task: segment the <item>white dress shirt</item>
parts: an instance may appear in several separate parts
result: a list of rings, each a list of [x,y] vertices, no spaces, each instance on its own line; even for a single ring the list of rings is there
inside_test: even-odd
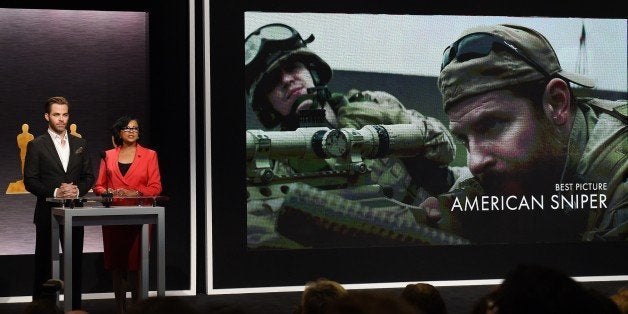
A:
[[[63,166],[63,170],[67,172],[67,167],[69,159],[70,153],[67,131],[60,135],[56,133],[49,128],[48,127],[48,132],[52,138],[57,152]],[[65,145],[62,146],[61,142],[62,138],[65,141]]]
[[[60,159],[64,170],[67,172],[67,168],[69,160],[70,155],[70,151],[68,138],[68,134],[67,130],[61,135],[60,135],[48,128],[48,132],[52,138],[55,148]],[[58,188],[53,191],[53,197],[56,197],[56,195]],[[62,138],[65,141],[63,146],[61,142]],[[80,196],[80,192],[74,197],[78,197],[79,194]]]

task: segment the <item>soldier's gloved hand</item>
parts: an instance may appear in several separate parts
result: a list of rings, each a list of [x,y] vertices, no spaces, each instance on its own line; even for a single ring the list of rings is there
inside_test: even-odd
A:
[[[301,110],[308,109],[317,109],[318,105],[315,103],[314,99],[314,95],[310,94],[306,94],[298,97],[295,101],[292,106],[292,110],[296,112],[295,113]]]
[[[439,228],[459,235],[464,236],[462,227],[463,227],[460,215],[456,215],[460,211],[452,212],[452,208],[457,197],[460,201],[464,202],[466,198],[473,198],[483,194],[483,190],[479,183],[474,178],[470,178],[461,182],[458,189],[433,197],[429,197],[418,206],[426,211],[427,219],[434,219]]]
[[[429,224],[437,224],[441,220],[442,216],[440,212],[439,201],[436,197],[429,197],[423,201],[419,206],[421,208],[425,210],[426,214],[426,219]]]

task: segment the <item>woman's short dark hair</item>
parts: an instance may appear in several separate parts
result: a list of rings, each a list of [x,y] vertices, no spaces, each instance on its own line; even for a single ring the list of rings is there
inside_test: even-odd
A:
[[[123,145],[122,144],[123,140],[120,136],[120,132],[127,126],[129,122],[134,120],[134,121],[138,122],[138,126],[140,121],[136,118],[129,116],[122,116],[115,121],[111,129],[114,142],[117,146]]]

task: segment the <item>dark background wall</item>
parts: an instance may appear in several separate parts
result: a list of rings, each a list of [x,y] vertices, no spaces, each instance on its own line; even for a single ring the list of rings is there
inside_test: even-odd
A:
[[[49,96],[64,95],[71,103],[71,123],[78,124],[78,132],[84,134],[89,140],[92,156],[98,157],[98,150],[112,147],[108,131],[114,120],[124,113],[139,116],[143,126],[150,126],[150,120],[147,114],[149,103],[148,76],[148,14],[141,12],[110,12],[77,10],[1,9],[0,14],[0,41],[2,45],[0,52],[0,76],[4,78],[0,84],[0,105],[3,109],[0,116],[6,122],[0,136],[1,147],[15,146],[15,135],[21,131],[21,123],[28,123],[32,134],[39,135],[48,127],[43,117],[43,103]],[[20,177],[16,154],[8,154],[2,158],[2,177]],[[142,134],[142,140],[149,144],[151,133]]]
[[[320,2],[304,1],[277,5],[276,1],[240,1],[217,4],[213,0],[211,13],[212,47],[212,156],[204,156],[204,113],[202,91],[203,51],[200,47],[202,39],[197,25],[197,107],[194,113],[197,126],[197,174],[203,174],[205,161],[213,166],[213,223],[209,227],[204,224],[204,206],[197,208],[198,278],[190,278],[189,232],[190,228],[189,123],[188,2],[175,0],[99,1],[76,3],[68,1],[5,1],[0,5],[9,8],[148,12],[148,63],[145,67],[148,78],[146,110],[142,133],[150,135],[150,146],[158,151],[163,177],[164,193],[172,198],[167,204],[166,233],[167,290],[188,289],[192,280],[196,280],[201,293],[205,291],[204,281],[205,244],[201,233],[205,228],[214,234],[214,270],[216,278],[215,288],[251,286],[299,285],[313,278],[325,276],[349,283],[384,281],[462,279],[485,278],[503,273],[516,263],[524,261],[540,262],[563,269],[571,275],[617,274],[625,268],[613,252],[626,252],[624,244],[601,244],[594,247],[568,244],[561,249],[545,245],[512,247],[508,250],[494,246],[452,249],[439,247],[428,250],[405,248],[393,252],[379,248],[366,251],[269,252],[255,253],[241,252],[245,248],[244,209],[244,187],[239,173],[244,173],[243,138],[237,137],[248,127],[241,118],[247,114],[240,98],[243,70],[233,66],[242,60],[243,11],[256,9],[317,12],[322,10]],[[90,140],[90,146],[105,145],[104,130],[110,126],[108,115],[102,111],[80,112],[79,105],[98,103],[109,111],[117,102],[104,103],[110,98],[133,99],[135,89],[118,86],[119,94],[110,93],[84,94],[94,101],[72,95],[81,95],[83,89],[71,87],[77,85],[88,89],[103,82],[102,73],[78,71],[76,77],[65,77],[60,73],[36,76],[37,80],[23,82],[26,91],[17,103],[2,102],[0,113],[8,106],[40,106],[42,99],[63,90],[73,103],[72,118],[77,121],[97,116],[101,125]],[[353,88],[386,90],[398,97],[407,106],[423,105],[426,99],[437,101],[434,95],[413,91],[411,99],[399,89],[413,90],[418,86],[436,86],[429,78],[407,77],[372,77],[372,74],[355,73],[345,77],[345,85],[333,85],[332,90],[344,91]],[[33,267],[31,255],[6,255],[0,258],[0,296],[29,295]],[[405,14],[412,12],[419,14],[467,14],[474,9],[460,4],[454,8],[435,8],[424,5],[407,11],[407,2],[391,1],[384,6],[378,1],[348,1],[341,5],[326,4],[327,11]],[[101,254],[87,254],[83,280],[87,292],[111,291],[109,277],[102,269]],[[2,180],[13,180],[19,174],[14,140],[22,120],[1,130],[9,146],[7,172],[0,173]],[[494,6],[483,9],[483,15],[508,15],[513,10],[522,16],[540,15],[538,9],[522,5],[506,9]],[[194,195],[198,205],[205,202],[203,178],[199,175],[197,185],[198,195]],[[590,12],[576,11],[572,8],[563,12],[568,16],[595,16]],[[81,61],[82,55],[69,60],[68,64],[78,63],[90,69],[98,65]],[[38,88],[44,89],[32,104],[22,101]],[[38,68],[29,66],[12,72],[18,75]],[[344,77],[339,70],[333,84],[340,84]],[[429,115],[434,105],[417,108]],[[49,78],[68,79],[67,84],[58,84]],[[128,65],[119,71],[132,73],[137,70]],[[42,116],[35,113],[29,120],[41,122]],[[121,36],[126,30],[107,34],[112,38]],[[119,70],[105,75],[115,80]],[[198,16],[203,2],[196,0]],[[79,131],[91,124],[80,122]],[[13,90],[3,91],[2,101]],[[43,129],[34,129],[30,132],[38,135]],[[357,83],[363,79],[369,83],[363,86]],[[30,216],[31,204],[25,204]],[[99,51],[86,46],[87,51]]]
[[[474,2],[452,4],[445,2],[418,3],[397,1],[352,1],[332,2],[300,1],[282,2],[258,0],[226,3],[213,7],[210,13],[211,55],[212,154],[211,158],[213,189],[212,207],[213,217],[213,276],[215,288],[259,287],[300,285],[314,278],[323,277],[332,278],[344,283],[362,283],[499,278],[520,263],[540,264],[562,270],[572,276],[615,275],[622,273],[625,267],[616,257],[625,257],[626,242],[601,243],[554,243],[411,247],[379,247],[332,249],[254,251],[245,249],[246,231],[245,199],[232,193],[244,193],[245,183],[241,178],[244,171],[244,137],[231,136],[233,130],[242,132],[245,128],[262,128],[248,123],[255,120],[254,115],[244,104],[243,93],[243,68],[233,68],[244,59],[242,47],[244,11],[280,12],[360,13],[437,15],[447,14],[458,15],[485,15],[514,16],[596,16],[595,12],[572,6],[562,7],[560,11],[521,4],[490,5]],[[436,78],[384,74],[335,71],[330,88],[334,91],[345,92],[352,88],[383,90],[395,95],[405,106],[439,118],[445,118],[440,111],[440,97],[436,88]],[[606,98],[616,98],[603,92],[597,95]],[[246,116],[246,121],[230,118]]]
[[[45,132],[46,123],[43,117],[43,103],[49,96],[62,95],[68,98],[71,104],[71,123],[78,124],[78,132],[87,138],[95,172],[99,164],[99,152],[111,147],[109,128],[122,113],[139,117],[142,130],[140,142],[158,151],[164,194],[171,197],[166,205],[166,265],[168,290],[185,290],[190,288],[190,201],[189,120],[188,71],[187,2],[167,1],[137,1],[132,3],[104,2],[78,4],[67,2],[44,3],[40,1],[3,2],[0,21],[0,93],[0,117],[4,121],[0,138],[0,177],[3,193],[7,184],[21,178],[19,154],[15,140],[23,122],[30,125],[30,132],[36,136]],[[32,254],[17,255],[0,255],[0,296],[30,295],[33,269]],[[110,276],[102,269],[102,253],[87,253],[85,257],[84,286],[87,292],[100,292],[111,291]],[[3,194],[0,200],[20,209],[31,223],[35,199],[29,194],[8,196]]]

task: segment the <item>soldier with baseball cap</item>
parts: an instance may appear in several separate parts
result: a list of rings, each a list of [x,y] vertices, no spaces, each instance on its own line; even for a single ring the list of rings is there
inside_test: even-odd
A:
[[[389,158],[367,161],[372,170],[370,182],[393,188],[393,198],[405,203],[419,205],[428,195],[446,192],[453,182],[453,175],[446,166],[452,161],[455,154],[453,139],[446,127],[439,120],[425,116],[414,110],[406,109],[397,98],[383,91],[361,91],[353,90],[346,94],[329,92],[327,85],[332,77],[332,69],[323,59],[306,46],[314,40],[313,34],[304,40],[294,28],[284,24],[275,23],[261,26],[245,38],[245,89],[247,104],[253,109],[262,125],[268,129],[279,127],[283,130],[292,130],[306,126],[303,121],[317,121],[318,125],[333,128],[361,128],[366,125],[415,124],[420,125],[425,148],[422,155],[408,159]],[[275,216],[260,217],[261,212],[251,208],[247,221],[256,222],[258,226],[249,226],[249,246],[288,246],[294,244],[277,237],[273,232]],[[302,160],[275,160],[273,174],[291,174],[324,170],[327,165],[323,161],[320,166],[308,164],[305,171]],[[412,172],[423,177],[410,176],[408,166],[412,167]]]
[[[450,120],[450,129],[454,136],[464,143],[468,151],[467,164],[474,177],[465,182],[457,182],[455,186],[473,189],[472,195],[521,196],[558,194],[567,197],[590,193],[604,194],[605,204],[558,206],[557,210],[550,210],[550,199],[546,198],[545,209],[534,212],[494,213],[461,217],[462,232],[479,242],[503,241],[606,240],[626,240],[628,233],[628,149],[627,126],[628,106],[625,100],[613,101],[575,96],[571,84],[586,88],[593,88],[595,84],[590,78],[563,70],[552,46],[544,36],[535,30],[521,26],[504,24],[469,28],[444,50],[438,84],[442,96],[443,106]],[[578,183],[599,184],[606,188],[596,191],[579,191],[574,188]]]

